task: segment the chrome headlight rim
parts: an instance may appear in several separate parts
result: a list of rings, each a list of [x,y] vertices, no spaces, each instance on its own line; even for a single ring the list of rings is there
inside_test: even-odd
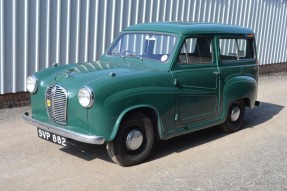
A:
[[[26,80],[26,88],[29,92],[33,94],[37,92],[38,86],[38,81],[39,81],[37,77],[36,76],[32,74],[33,75],[28,76]],[[30,83],[30,85],[33,84],[33,88],[31,89],[30,89],[28,84],[29,80],[29,78],[33,80],[34,82],[35,83]]]
[[[93,91],[90,87],[86,86],[84,86],[80,88],[78,92],[78,100],[81,106],[83,106],[85,108],[91,108],[94,103],[94,95]],[[79,100],[81,99],[80,96],[80,92],[82,91],[87,91],[85,92],[89,94],[87,94],[89,99],[89,103],[88,104],[84,104]]]

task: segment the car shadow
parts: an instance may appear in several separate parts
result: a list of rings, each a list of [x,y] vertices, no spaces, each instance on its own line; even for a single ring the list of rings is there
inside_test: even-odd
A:
[[[113,161],[110,159],[106,150],[106,146],[104,145],[95,145],[78,142],[73,140],[69,140],[66,147],[61,148],[60,150],[64,152],[75,156],[84,160],[89,161],[97,159],[99,159],[111,162]]]
[[[178,153],[189,149],[221,138],[229,134],[227,134],[219,130],[218,126],[214,126],[209,128],[195,132],[180,136],[167,140],[163,141],[159,141],[156,145],[149,159],[151,161],[164,157],[173,153]],[[90,161],[98,158],[105,161],[112,162],[108,155],[104,145],[93,145],[82,143],[75,141],[70,141],[67,147],[59,149],[62,151],[80,158],[84,160]],[[260,107],[255,108],[251,110],[246,108],[245,118],[244,123],[242,129],[251,128],[266,122],[266,121],[270,120],[281,111],[285,107],[280,105],[269,103],[263,102]]]
[[[284,108],[284,106],[271,103],[261,102],[261,106],[260,107],[256,107],[253,109],[246,109],[245,117],[243,126],[243,130],[245,128],[251,128],[270,120],[276,115]]]
[[[228,133],[222,132],[217,125],[209,128],[195,132],[184,135],[170,139],[165,141],[161,141],[157,144],[152,156],[150,160],[155,160],[159,158],[164,157],[175,152],[178,153],[191,148],[216,140],[228,135]],[[282,110],[285,107],[280,105],[265,102],[261,102],[261,106],[253,109],[246,108],[244,122],[241,130],[248,128],[252,128],[259,125],[264,123],[269,120],[270,120]]]

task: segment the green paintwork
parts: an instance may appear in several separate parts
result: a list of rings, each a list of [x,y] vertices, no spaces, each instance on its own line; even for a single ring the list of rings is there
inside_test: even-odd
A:
[[[149,23],[139,24],[131,26],[124,30],[125,31],[154,31],[167,33],[182,34],[186,35],[195,34],[254,34],[254,33],[251,29],[237,26],[226,25],[222,24],[201,23],[191,22],[156,22],[154,23]]]
[[[255,58],[246,60],[233,61],[228,63],[220,62],[218,58],[218,36],[242,36],[254,33],[249,29],[236,26],[202,23],[184,23],[165,22],[161,23],[151,23],[135,25],[123,30],[127,32],[150,31],[164,33],[171,33],[177,37],[176,47],[167,63],[163,63],[152,60],[141,60],[134,57],[128,57],[124,58],[106,55],[96,62],[62,65],[45,69],[34,74],[38,79],[38,91],[31,96],[32,104],[32,117],[41,121],[84,134],[103,136],[106,141],[112,141],[116,135],[123,117],[129,112],[140,109],[146,112],[151,112],[157,117],[156,130],[160,139],[166,139],[219,124],[225,121],[229,105],[235,100],[243,98],[250,101],[249,107],[253,108],[257,97],[258,65]],[[212,35],[214,58],[212,64],[198,64],[182,66],[178,65],[177,58],[185,38],[191,35]],[[67,116],[67,126],[60,125],[49,120],[46,109],[45,92],[48,86],[57,84],[66,89],[68,93]],[[88,86],[93,90],[95,97],[94,105],[88,110],[79,104],[77,94],[82,86]],[[112,71],[116,76],[109,76]]]

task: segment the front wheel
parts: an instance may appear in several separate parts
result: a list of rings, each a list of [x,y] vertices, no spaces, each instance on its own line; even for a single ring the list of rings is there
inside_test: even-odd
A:
[[[114,162],[122,166],[130,166],[138,164],[144,161],[149,155],[153,147],[155,141],[154,130],[152,122],[148,116],[143,113],[137,112],[128,115],[123,121],[117,134],[114,140],[107,143],[107,150],[110,157]]]
[[[244,100],[237,100],[232,103],[229,108],[227,117],[225,121],[220,127],[224,132],[231,133],[239,130],[243,123],[244,116],[245,112],[245,105],[243,101]]]

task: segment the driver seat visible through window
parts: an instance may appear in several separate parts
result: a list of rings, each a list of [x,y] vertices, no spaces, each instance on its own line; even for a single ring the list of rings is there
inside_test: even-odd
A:
[[[213,39],[206,37],[200,37],[196,38],[188,38],[186,39],[184,44],[183,45],[178,59],[178,63],[181,64],[185,64],[204,63],[211,63],[212,61],[212,45],[211,40]]]

